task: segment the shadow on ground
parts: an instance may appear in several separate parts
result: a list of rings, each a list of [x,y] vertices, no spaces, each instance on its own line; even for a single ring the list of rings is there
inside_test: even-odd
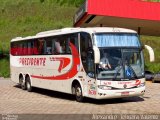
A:
[[[130,97],[128,98],[122,98],[108,99],[96,100],[98,99],[84,98],[83,104],[84,103],[89,103],[98,105],[107,104],[117,104],[131,102],[141,102],[145,100],[141,97]],[[63,93],[55,91],[49,90],[38,88],[34,88],[33,91],[35,93],[50,97],[61,99],[73,101],[77,101],[75,99],[75,96],[70,94]],[[15,86],[13,87],[15,87],[20,89],[21,88],[17,85]]]

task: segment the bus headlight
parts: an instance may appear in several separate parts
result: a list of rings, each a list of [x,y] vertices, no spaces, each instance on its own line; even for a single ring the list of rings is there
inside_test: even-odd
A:
[[[98,85],[98,88],[104,90],[111,90],[113,88],[108,86],[102,85]]]
[[[136,87],[144,87],[145,86],[145,82],[143,83],[142,83]]]

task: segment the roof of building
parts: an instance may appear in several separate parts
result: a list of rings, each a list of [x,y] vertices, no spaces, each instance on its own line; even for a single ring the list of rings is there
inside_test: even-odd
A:
[[[100,26],[115,27],[119,27],[132,29],[138,31],[140,34],[145,35],[160,36],[160,2],[147,2],[143,0],[94,0],[86,0],[85,4],[81,6],[77,12],[76,13],[74,19],[74,26],[77,27],[85,27]]]

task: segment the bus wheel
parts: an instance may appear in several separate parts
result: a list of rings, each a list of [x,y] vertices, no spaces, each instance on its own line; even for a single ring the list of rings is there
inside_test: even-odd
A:
[[[22,78],[24,77],[20,77],[19,79],[20,85],[22,90],[26,90],[26,83],[24,79]]]
[[[77,84],[76,86],[75,84],[75,91],[76,101],[78,102],[82,102],[83,100],[82,89],[80,85],[81,84]]]
[[[30,78],[28,76],[26,79],[26,87],[28,92],[31,92],[32,90],[31,81],[30,83]]]

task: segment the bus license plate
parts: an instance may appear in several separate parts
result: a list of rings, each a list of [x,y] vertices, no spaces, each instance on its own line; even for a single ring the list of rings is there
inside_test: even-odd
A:
[[[123,92],[122,91],[121,96],[128,96],[129,94],[129,92]]]

